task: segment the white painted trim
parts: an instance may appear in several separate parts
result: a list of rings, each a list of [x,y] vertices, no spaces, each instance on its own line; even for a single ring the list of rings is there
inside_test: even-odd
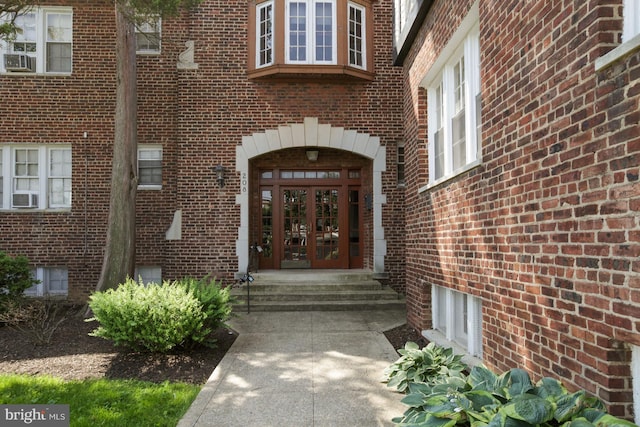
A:
[[[374,231],[373,238],[374,242],[373,255],[374,273],[385,273],[385,257],[387,253],[386,241],[382,224],[382,207],[386,202],[386,196],[383,192],[382,181],[382,173],[386,171],[386,148],[380,144],[380,139],[354,130],[346,130],[326,124],[318,124],[318,118],[305,118],[304,123],[278,126],[277,130],[268,130],[248,136],[242,137],[242,144],[236,147],[236,170],[240,175],[241,181],[249,176],[249,161],[253,158],[266,153],[294,147],[328,147],[354,153],[372,160],[373,164],[373,211]],[[242,275],[249,264],[249,240],[248,236],[249,220],[249,190],[248,186],[241,185],[241,193],[236,196],[236,202],[240,207],[240,225],[236,242],[236,254],[238,258],[238,274]]]
[[[640,33],[634,37],[610,51],[606,54],[600,57],[595,60],[595,70],[600,71],[612,64],[621,58],[635,51],[640,49]]]

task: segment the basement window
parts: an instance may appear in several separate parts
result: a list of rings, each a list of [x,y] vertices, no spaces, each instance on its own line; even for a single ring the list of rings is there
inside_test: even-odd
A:
[[[474,358],[482,358],[482,311],[481,300],[477,297],[440,286],[433,285],[432,290],[432,308],[433,330],[423,332],[428,339],[446,347],[451,347]]]
[[[34,297],[55,296],[66,296],[68,292],[68,270],[64,267],[39,267],[32,271],[34,278],[41,282],[25,290],[24,295]]]

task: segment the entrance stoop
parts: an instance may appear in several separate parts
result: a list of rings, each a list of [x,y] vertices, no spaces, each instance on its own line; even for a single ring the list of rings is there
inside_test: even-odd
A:
[[[363,270],[275,270],[252,273],[254,280],[249,286],[250,311],[318,311],[375,310],[405,308],[405,297],[374,279],[372,272]],[[231,293],[237,299],[233,309],[238,312],[247,311],[247,283],[234,288]]]

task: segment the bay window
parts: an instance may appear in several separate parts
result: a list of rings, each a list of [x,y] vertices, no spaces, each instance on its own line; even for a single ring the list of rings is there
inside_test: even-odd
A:
[[[373,79],[371,50],[366,47],[372,43],[372,7],[369,0],[266,0],[251,4],[249,12],[250,20],[249,31],[250,35],[249,76],[253,78],[270,76],[331,75],[347,76],[369,80]]]

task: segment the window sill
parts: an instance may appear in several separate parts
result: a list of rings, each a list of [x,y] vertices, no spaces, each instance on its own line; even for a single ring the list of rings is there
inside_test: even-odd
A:
[[[459,169],[452,174],[441,178],[435,181],[431,182],[424,186],[418,189],[418,193],[422,193],[449,181],[477,167],[481,165],[481,160],[477,160],[470,163]]]
[[[343,65],[304,65],[278,64],[247,71],[249,79],[301,79],[332,78],[356,81],[372,81],[375,77],[374,73],[360,69]]]
[[[595,71],[600,71],[609,66],[623,57],[639,49],[640,49],[640,34],[639,34],[624,43],[620,45],[601,57],[596,59],[595,64]]]
[[[0,208],[0,213],[15,213],[19,214],[40,213],[71,213],[71,208],[47,208],[43,209],[39,208]]]
[[[154,185],[138,185],[137,190],[145,191],[149,190],[154,191],[158,191],[162,190],[162,186]]]
[[[49,72],[45,73],[31,72],[9,71],[0,71],[0,75],[5,76],[27,77],[31,76],[44,77],[70,77],[73,73],[55,73]]]
[[[449,347],[453,349],[454,353],[463,355],[462,361],[470,367],[478,366],[482,365],[483,361],[479,358],[471,355],[460,345],[452,341],[450,341],[440,332],[436,330],[423,330],[422,334],[429,342],[433,342],[438,345],[446,348]]]

